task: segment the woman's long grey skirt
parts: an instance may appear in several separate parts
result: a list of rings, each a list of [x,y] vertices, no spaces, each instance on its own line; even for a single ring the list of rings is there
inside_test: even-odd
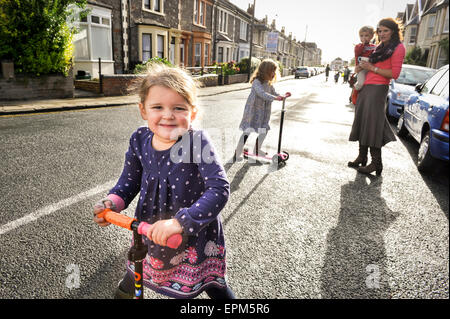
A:
[[[349,141],[358,141],[362,145],[370,147],[379,148],[392,141],[396,141],[395,135],[390,126],[385,114],[385,103],[389,88],[388,85],[376,85],[370,84],[368,85],[364,85],[358,96],[355,108],[355,115],[349,139]]]

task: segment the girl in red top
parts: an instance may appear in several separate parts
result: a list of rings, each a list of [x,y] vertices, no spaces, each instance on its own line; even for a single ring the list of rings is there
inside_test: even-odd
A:
[[[369,61],[361,61],[355,69],[356,73],[362,70],[367,70],[368,72],[364,85],[359,94],[357,100],[355,107],[355,116],[350,135],[349,141],[359,141],[359,155],[353,162],[349,162],[347,166],[358,168],[359,172],[369,174],[375,171],[377,175],[381,175],[383,167],[381,157],[381,148],[389,142],[397,140],[387,120],[385,113],[385,103],[391,78],[397,79],[401,70],[405,53],[405,48],[402,42],[402,33],[400,28],[400,24],[391,18],[387,18],[380,21],[377,28],[377,32],[378,40],[381,42],[369,58]],[[372,159],[372,162],[366,166],[367,160],[367,155],[369,147]]]
[[[355,46],[354,50],[355,54],[355,62],[356,66],[359,65],[360,60],[366,58],[366,61],[376,48],[375,44],[370,43],[374,36],[375,30],[370,26],[363,26],[359,31],[360,41],[362,42]],[[354,87],[356,90],[360,90],[364,84],[367,72],[366,70],[362,70],[357,73],[357,81]]]

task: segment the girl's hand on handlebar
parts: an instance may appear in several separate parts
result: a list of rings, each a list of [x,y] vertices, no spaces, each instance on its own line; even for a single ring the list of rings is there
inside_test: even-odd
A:
[[[278,101],[281,101],[285,98],[282,96],[277,96],[275,99]]]
[[[94,222],[98,224],[98,225],[102,227],[109,226],[111,223],[105,221],[104,218],[98,218],[97,215],[102,212],[105,208],[108,208],[114,211],[116,207],[112,201],[106,198],[101,200],[94,205]]]
[[[156,222],[152,224],[147,233],[146,236],[156,244],[162,246],[166,246],[168,238],[173,235],[182,233],[182,228],[180,224],[177,219],[171,218],[173,219],[161,220]]]

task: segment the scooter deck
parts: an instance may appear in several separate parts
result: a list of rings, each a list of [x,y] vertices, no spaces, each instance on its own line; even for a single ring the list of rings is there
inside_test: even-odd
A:
[[[244,157],[252,157],[258,159],[266,160],[267,161],[271,161],[272,159],[272,157],[265,155],[259,155],[249,152],[249,150],[248,149],[244,149],[243,152]]]

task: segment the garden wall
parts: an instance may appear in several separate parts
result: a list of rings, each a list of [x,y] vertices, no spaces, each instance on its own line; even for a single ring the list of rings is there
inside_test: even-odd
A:
[[[0,77],[0,100],[15,100],[38,99],[74,98],[74,88],[72,71],[68,76],[60,75],[50,75],[35,77],[37,76],[16,75],[12,78],[6,79]]]

